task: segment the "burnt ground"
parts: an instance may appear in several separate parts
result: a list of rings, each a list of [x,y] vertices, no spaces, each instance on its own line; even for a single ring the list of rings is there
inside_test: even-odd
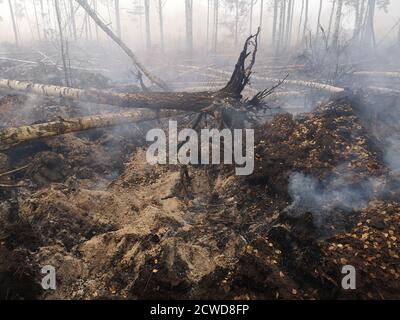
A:
[[[280,114],[256,129],[256,154],[255,173],[248,177],[239,177],[227,166],[193,166],[188,168],[188,177],[182,174],[182,168],[175,166],[151,166],[146,161],[143,137],[147,127],[130,125],[106,130],[102,129],[41,140],[0,154],[0,173],[26,166],[24,170],[0,178],[0,184],[26,183],[26,187],[17,189],[0,189],[0,299],[200,299],[391,299],[400,297],[400,264],[399,253],[400,221],[399,178],[386,164],[382,138],[386,133],[386,124],[379,128],[371,125],[378,115],[362,111],[374,106],[375,101],[344,95],[334,97],[311,112],[295,118],[289,114]],[[68,101],[46,101],[32,97],[4,94],[0,100],[1,126],[16,126],[48,119],[100,112],[98,107],[87,105],[76,106]],[[57,268],[57,291],[43,291],[39,284],[41,279],[40,268],[47,264]],[[357,290],[343,291],[341,270],[344,265],[353,265],[357,271]],[[393,123],[390,132],[400,129]],[[388,106],[384,112],[396,112]],[[101,112],[114,110],[102,107]]]

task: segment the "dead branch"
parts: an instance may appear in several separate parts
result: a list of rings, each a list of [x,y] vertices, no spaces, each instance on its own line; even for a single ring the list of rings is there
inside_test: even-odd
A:
[[[21,188],[28,187],[28,185],[24,184],[10,185],[0,184],[0,188],[7,189],[12,189]]]
[[[7,172],[1,173],[0,172],[0,177],[8,176],[9,175],[22,171],[28,168],[28,166],[24,166]]]
[[[94,21],[113,41],[118,44],[127,55],[131,58],[133,62],[137,67],[150,81],[166,91],[170,90],[169,89],[166,83],[162,80],[156,76],[150,73],[138,59],[131,49],[110,29],[104,24],[93,9],[89,5],[86,0],[75,0],[88,14]]]

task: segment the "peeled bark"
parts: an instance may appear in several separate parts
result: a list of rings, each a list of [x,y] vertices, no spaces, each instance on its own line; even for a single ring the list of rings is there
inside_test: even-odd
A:
[[[76,0],[82,7],[90,16],[101,29],[115,42],[120,46],[127,55],[131,58],[133,62],[142,73],[152,82],[157,85],[161,88],[167,91],[169,89],[166,83],[159,78],[149,72],[139,60],[129,47],[102,22],[95,12],[91,9],[86,0]]]
[[[148,110],[134,110],[136,111],[99,115],[65,120],[63,119],[56,121],[19,127],[0,129],[0,150],[2,151],[7,150],[22,143],[38,139],[52,137],[64,134],[98,128],[102,128],[120,125],[130,123],[134,123],[169,117],[178,115],[181,113],[170,111],[157,112]]]

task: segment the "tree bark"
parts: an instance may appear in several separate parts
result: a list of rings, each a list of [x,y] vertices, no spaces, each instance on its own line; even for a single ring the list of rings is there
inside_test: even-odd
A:
[[[142,73],[152,82],[161,88],[167,91],[169,89],[166,83],[156,76],[151,74],[138,59],[129,47],[116,35],[109,29],[93,11],[88,4],[86,0],[75,0],[80,4],[91,17],[95,22],[112,40],[118,44],[127,55],[131,58],[133,62]]]
[[[4,151],[23,143],[38,139],[52,137],[69,133],[83,131],[96,128],[102,128],[120,125],[123,124],[140,122],[180,115],[182,113],[171,111],[164,111],[158,112],[147,110],[137,110],[133,111],[76,118],[66,120],[62,119],[55,121],[19,127],[0,129],[0,150]]]

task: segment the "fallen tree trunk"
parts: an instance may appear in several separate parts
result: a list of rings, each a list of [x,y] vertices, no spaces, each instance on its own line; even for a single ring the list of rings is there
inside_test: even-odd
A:
[[[137,67],[150,81],[166,91],[170,90],[169,89],[166,83],[162,80],[149,72],[144,66],[138,59],[131,49],[111,30],[104,24],[93,9],[89,5],[86,0],[75,0],[88,14],[94,21],[112,40],[118,44],[127,55],[131,58],[133,62]]]
[[[67,87],[63,87],[50,85],[38,84],[26,81],[20,81],[4,79],[0,79],[0,88],[9,89],[25,93],[30,93],[49,97],[62,98],[67,98],[84,102],[89,102],[99,104],[112,105],[127,108],[168,109],[198,111],[212,104],[215,99],[219,97],[221,98],[229,96],[229,94],[225,95],[219,92],[213,92],[209,91],[201,92],[159,92],[137,93],[119,93],[96,90],[85,90]]]
[[[63,87],[51,85],[38,84],[30,82],[4,79],[0,79],[0,88],[9,89],[25,93],[31,93],[49,97],[64,98],[100,104],[119,106],[125,108],[143,108],[156,110],[165,109],[192,111],[198,112],[220,100],[233,99],[239,101],[242,97],[241,93],[249,82],[252,68],[254,64],[257,50],[257,38],[259,33],[249,37],[246,41],[237,63],[229,81],[226,86],[217,91],[191,92],[157,92],[135,93],[118,93],[95,90],[85,90],[67,87]],[[251,56],[250,62],[247,67],[245,65],[246,59]],[[248,52],[248,46],[253,46],[253,52]]]
[[[22,143],[37,139],[51,137],[74,132],[83,131],[91,129],[108,127],[130,123],[135,123],[180,115],[182,114],[181,112],[171,111],[162,111],[158,112],[147,110],[134,110],[136,111],[99,115],[68,119],[66,120],[62,119],[44,123],[25,126],[0,129],[0,150],[2,151],[7,150]]]

